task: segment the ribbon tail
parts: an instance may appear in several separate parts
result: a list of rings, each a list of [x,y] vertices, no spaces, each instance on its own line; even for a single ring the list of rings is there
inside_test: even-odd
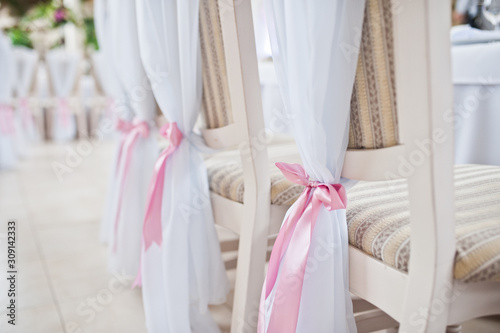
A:
[[[165,170],[168,157],[174,152],[177,147],[170,145],[160,156],[156,163],[153,176],[150,185],[144,222],[141,243],[141,252],[139,270],[132,286],[133,288],[142,286],[142,279],[143,257],[150,246],[154,243],[157,243],[160,247],[162,242],[161,209],[165,176]]]
[[[120,217],[124,191],[124,187],[128,171],[131,161],[132,153],[132,149],[137,139],[139,134],[138,132],[133,132],[124,142],[122,150],[120,153],[120,160],[122,156],[125,158],[123,165],[123,168],[121,180],[119,183],[119,195],[117,208],[114,226],[114,233],[115,234],[112,252],[116,254],[117,246],[118,226]]]
[[[272,250],[265,282],[266,288],[265,298],[267,299],[273,288],[276,282],[281,260],[286,252],[292,236],[295,230],[297,222],[305,209],[310,192],[310,190],[306,188],[297,201],[293,210],[286,219],[279,233]]]
[[[314,192],[312,197],[307,204],[303,212],[298,219],[295,231],[291,237],[286,256],[284,257],[282,265],[282,271],[279,279],[276,283],[275,299],[270,317],[268,333],[289,332],[295,332],[298,320],[302,290],[305,277],[306,267],[310,247],[311,243],[311,239],[317,217],[322,203],[315,196]]]

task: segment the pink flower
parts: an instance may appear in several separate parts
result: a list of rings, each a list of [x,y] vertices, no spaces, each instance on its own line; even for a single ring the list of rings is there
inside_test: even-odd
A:
[[[65,20],[66,18],[66,14],[64,8],[58,8],[54,13],[54,18],[57,23],[59,23]]]

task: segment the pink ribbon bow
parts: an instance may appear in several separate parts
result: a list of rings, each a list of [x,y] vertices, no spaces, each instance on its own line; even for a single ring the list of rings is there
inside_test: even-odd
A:
[[[61,122],[64,128],[68,128],[68,127],[70,123],[70,113],[67,99],[65,98],[60,98],[58,104],[59,102],[59,111]]]
[[[117,125],[118,128],[125,132],[121,139],[117,165],[120,166],[122,157],[124,157],[123,169],[120,183],[120,188],[118,201],[117,212],[114,225],[114,240],[113,251],[116,252],[117,242],[117,237],[120,215],[124,191],[125,193],[124,186],[127,175],[132,159],[132,150],[139,137],[148,137],[150,132],[148,123],[144,121],[136,120],[131,124],[119,119]]]
[[[306,267],[313,231],[322,204],[329,211],[346,208],[346,193],[344,187],[340,184],[326,184],[315,181],[310,181],[309,177],[302,166],[298,164],[276,163],[276,165],[287,179],[292,182],[306,187],[286,219],[278,235],[271,254],[268,271],[261,298],[261,309],[264,309],[265,302],[275,285],[275,301],[273,305],[267,333],[295,332],[297,324],[300,302]],[[265,323],[262,310],[259,319],[259,333],[265,333]],[[277,275],[281,264],[281,270],[279,280]]]
[[[11,135],[15,134],[14,112],[12,108],[8,105],[0,105],[0,130],[3,134],[7,135]]]
[[[154,243],[161,247],[162,241],[161,208],[165,176],[165,168],[168,157],[175,151],[182,141],[183,136],[176,123],[172,122],[161,126],[160,134],[169,141],[169,145],[160,155],[155,165],[152,179],[149,188],[147,208],[143,226],[141,262],[138,274],[133,287],[142,285],[142,257],[149,247]]]

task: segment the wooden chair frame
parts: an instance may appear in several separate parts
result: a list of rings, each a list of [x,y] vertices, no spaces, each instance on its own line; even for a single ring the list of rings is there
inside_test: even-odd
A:
[[[350,288],[353,293],[377,306],[399,322],[401,332],[445,332],[447,325],[449,332],[458,332],[460,323],[476,317],[500,313],[500,284],[492,282],[465,284],[453,279],[454,258],[456,250],[454,204],[453,164],[453,123],[445,120],[444,114],[452,108],[452,91],[449,32],[450,26],[450,6],[446,2],[426,0],[420,1],[402,0],[394,9],[397,101],[402,145],[371,152],[349,152],[346,157],[343,175],[357,180],[376,180],[392,178],[396,175],[409,181],[411,254],[408,273],[397,270],[350,245]],[[409,162],[410,170],[401,171],[403,161]],[[432,142],[426,148],[422,151],[422,143]]]
[[[445,120],[443,114],[452,107],[452,93],[449,32],[450,24],[450,6],[446,2],[427,0],[420,1],[402,0],[393,6],[394,13],[397,99],[401,141],[399,145],[381,149],[349,150],[346,154],[342,176],[353,179],[369,181],[406,178],[409,185],[411,241],[411,254],[408,274],[393,268],[350,245],[350,286],[351,292],[378,307],[397,321],[402,332],[431,332],[458,331],[461,322],[475,317],[500,313],[500,285],[492,282],[463,284],[453,279],[455,248],[454,188],[453,179],[453,123]],[[223,36],[234,123],[225,127],[204,130],[203,135],[208,145],[214,148],[239,147],[243,166],[245,191],[243,204],[226,199],[214,193],[210,193],[216,223],[235,232],[240,236],[231,332],[255,331],[261,287],[264,280],[264,267],[268,245],[268,235],[277,232],[288,207],[270,205],[270,185],[267,147],[254,144],[264,127],[250,1],[231,1],[217,0],[224,9],[220,17]],[[358,318],[365,332],[370,326],[370,319],[381,316],[366,314]],[[403,160],[412,167],[408,170],[402,170]],[[433,142],[422,152],[422,142]],[[383,317],[388,325],[396,323]],[[298,161],[299,157],[289,157]]]
[[[267,151],[255,146],[253,138],[257,138],[259,132],[264,126],[255,44],[254,37],[250,1],[237,1],[234,5],[222,0],[216,0],[219,4],[221,26],[224,44],[224,49],[232,109],[234,122],[230,125],[214,129],[206,129],[202,131],[205,141],[210,147],[220,149],[238,147],[243,169],[245,190],[243,204],[222,197],[211,192],[211,199],[216,223],[240,235],[238,250],[238,262],[236,270],[236,278],[231,327],[231,332],[256,331],[256,320],[258,313],[258,303],[264,276],[263,268],[265,264],[270,212],[270,182]],[[252,328],[247,330],[249,322]]]

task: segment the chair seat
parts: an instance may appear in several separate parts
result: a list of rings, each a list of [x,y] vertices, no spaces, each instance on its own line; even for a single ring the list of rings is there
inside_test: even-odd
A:
[[[500,281],[500,167],[479,165],[460,165],[455,167],[455,190],[457,251],[454,274],[455,278],[464,282]],[[370,255],[397,269],[407,272],[410,253],[409,205],[407,184],[405,180],[393,180],[376,182],[360,182],[348,191],[347,219],[350,244]],[[207,160],[210,190],[225,198],[242,203],[244,194],[243,171],[238,158],[217,158]],[[287,181],[278,169],[272,163],[270,167],[271,183],[271,205],[291,205],[299,197],[304,187]]]
[[[454,274],[455,279],[465,282],[500,281],[500,167],[473,165],[455,166],[456,244],[456,250]],[[410,247],[409,205],[407,184],[404,179],[379,182],[361,182],[348,191],[347,218],[350,244],[389,265],[403,271],[408,271]]]
[[[209,186],[211,191],[227,199],[241,203],[243,203],[244,193],[244,181],[242,165],[239,161],[239,157],[233,158],[213,158],[206,160],[209,180]],[[297,199],[303,191],[303,186],[295,184],[285,179],[280,170],[272,163],[270,165],[271,191],[271,205],[292,205]]]

